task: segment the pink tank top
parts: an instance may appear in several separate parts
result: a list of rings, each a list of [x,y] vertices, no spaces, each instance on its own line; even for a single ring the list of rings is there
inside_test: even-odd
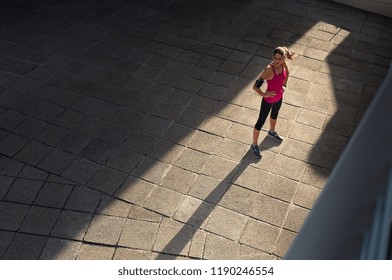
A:
[[[274,68],[272,67],[274,75],[272,79],[271,80],[267,80],[267,91],[275,91],[276,95],[274,97],[264,98],[264,100],[268,103],[274,103],[280,100],[283,96],[283,89],[282,87],[286,77],[286,73],[284,68],[282,68],[282,72],[280,74],[276,74]]]

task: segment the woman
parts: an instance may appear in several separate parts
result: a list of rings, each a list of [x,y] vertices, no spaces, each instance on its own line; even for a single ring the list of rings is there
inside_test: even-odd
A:
[[[280,142],[284,140],[282,139],[275,130],[278,115],[282,102],[283,93],[285,90],[289,75],[289,71],[285,62],[286,58],[293,59],[294,53],[290,52],[286,47],[277,47],[273,53],[273,61],[267,65],[254,85],[253,88],[259,95],[263,97],[258,119],[254,127],[253,134],[253,142],[250,148],[257,157],[261,157],[260,151],[258,145],[258,140],[261,128],[264,124],[269,113],[271,110],[270,119],[270,129],[267,135]],[[262,92],[260,88],[265,79],[267,82],[267,88],[265,92]]]

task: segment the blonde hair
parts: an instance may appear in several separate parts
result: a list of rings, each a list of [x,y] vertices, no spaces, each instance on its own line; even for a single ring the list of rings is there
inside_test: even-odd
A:
[[[280,54],[285,58],[287,57],[288,59],[293,60],[293,59],[295,55],[295,53],[291,52],[287,47],[283,46],[284,47],[278,47],[274,50],[273,54],[279,53]]]

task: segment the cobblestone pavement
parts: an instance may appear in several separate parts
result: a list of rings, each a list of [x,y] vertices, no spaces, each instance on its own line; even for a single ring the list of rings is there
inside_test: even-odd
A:
[[[386,73],[392,56],[392,19],[323,0],[272,1],[198,0],[149,1],[105,0],[83,1],[13,1],[0,10],[0,253],[2,259],[276,259],[282,258],[321,191],[333,167]],[[290,76],[277,128],[285,140],[280,144],[265,136],[268,123],[261,132],[260,143],[263,157],[259,161],[249,151],[253,127],[258,115],[260,97],[252,93],[251,86],[263,67],[271,60],[273,48],[283,44],[298,54],[296,60],[289,62]]]

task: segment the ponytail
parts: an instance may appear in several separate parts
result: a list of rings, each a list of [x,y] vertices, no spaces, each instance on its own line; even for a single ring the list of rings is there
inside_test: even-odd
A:
[[[285,47],[278,47],[274,50],[273,54],[279,53],[280,54],[284,57],[286,58],[286,57],[291,60],[293,60],[293,59],[295,55],[295,53],[291,52],[288,48],[284,46]]]

